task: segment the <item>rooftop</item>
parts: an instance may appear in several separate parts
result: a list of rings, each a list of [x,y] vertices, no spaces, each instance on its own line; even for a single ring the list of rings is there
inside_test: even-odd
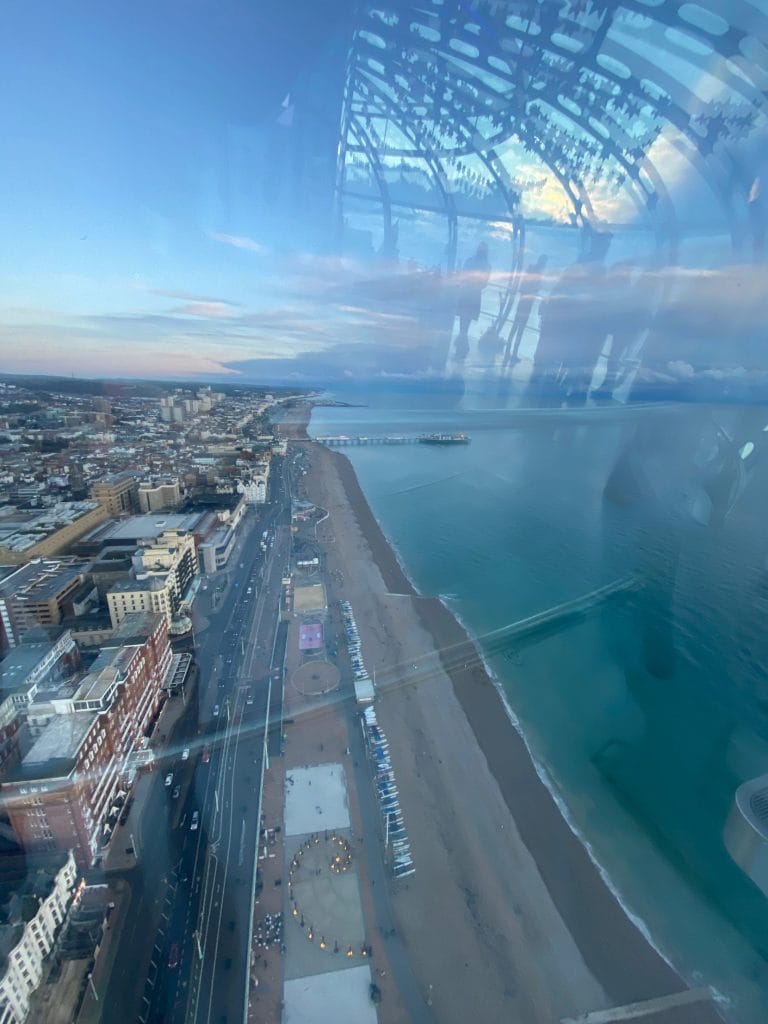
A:
[[[52,770],[45,770],[45,775],[69,773],[60,770],[66,767],[65,763],[74,761],[78,751],[93,722],[97,715],[96,711],[81,711],[53,717],[22,760],[22,769],[25,775],[45,767]]]
[[[101,701],[116,683],[125,678],[131,663],[136,654],[136,647],[114,647],[103,649],[94,662],[89,673],[80,683],[73,697],[75,702],[96,701]]]
[[[162,618],[158,613],[150,612],[130,612],[115,629],[112,635],[112,641],[117,644],[143,643],[154,632]]]
[[[0,691],[6,694],[20,690],[30,675],[45,659],[49,654],[54,646],[53,642],[41,642],[23,643],[12,650],[0,664]]]
[[[20,552],[27,550],[52,533],[73,523],[80,518],[100,507],[99,502],[89,500],[69,502],[60,502],[53,506],[31,513],[19,513],[11,519],[3,520],[0,542],[10,550]]]
[[[113,544],[117,542],[129,543],[156,538],[167,530],[195,531],[201,518],[199,512],[184,514],[172,514],[133,516],[117,522],[110,523],[87,535],[84,540],[98,539]]]
[[[87,569],[88,563],[81,559],[71,559],[65,557],[32,561],[5,577],[0,583],[0,595],[7,597],[15,596],[36,601],[46,601],[58,594]]]
[[[162,573],[134,580],[120,580],[115,582],[109,589],[108,593],[122,592],[124,593],[154,591],[160,591],[165,588],[167,579],[170,574],[168,571]]]

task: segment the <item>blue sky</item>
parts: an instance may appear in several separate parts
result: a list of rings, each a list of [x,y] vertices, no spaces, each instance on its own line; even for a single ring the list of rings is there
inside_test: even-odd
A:
[[[349,0],[138,0],[122,2],[12,0],[0,6],[0,218],[5,244],[0,251],[0,370],[106,375],[174,376],[230,374],[241,364],[254,373],[260,358],[266,367],[339,347],[334,366],[348,369],[363,344],[395,353],[379,363],[395,370],[413,334],[402,313],[363,299],[373,269],[357,258],[337,259],[315,247],[321,219],[315,196],[290,193],[294,157],[284,143],[300,122],[302,108],[294,109],[292,88],[300,75],[310,82],[309,94],[331,119],[338,116],[338,99],[323,78],[312,78],[334,41],[343,40]],[[320,180],[329,155],[312,149],[332,136],[310,110],[304,153],[309,180]],[[402,224],[401,237],[442,248],[444,226],[422,220]],[[682,196],[699,196],[670,146],[662,156]],[[507,255],[501,235],[491,238],[491,263],[499,273]],[[471,231],[462,235],[460,263],[478,242]],[[559,271],[548,242],[551,280]],[[343,70],[343,45],[336,65]]]
[[[293,69],[286,65],[284,43],[295,26],[264,3],[187,0],[180,2],[41,3],[33,1],[5,3],[0,11],[0,158],[3,180],[0,214],[6,244],[0,254],[0,304],[5,331],[6,368],[64,368],[69,358],[76,373],[96,356],[94,331],[77,332],[77,318],[200,314],[211,312],[218,321],[230,301],[234,308],[260,308],[275,296],[274,258],[266,258],[264,211],[257,194],[247,203],[223,191],[222,182],[237,180],[230,162],[238,157],[232,139],[257,138],[277,118]],[[101,345],[123,361],[123,334],[105,331]],[[293,4],[299,15],[306,14],[311,37],[313,4]],[[81,353],[73,353],[71,340],[80,337]],[[303,57],[301,39],[294,48],[297,62]]]

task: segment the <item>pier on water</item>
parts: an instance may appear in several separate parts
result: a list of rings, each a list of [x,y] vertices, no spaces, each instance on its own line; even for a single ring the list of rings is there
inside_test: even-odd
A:
[[[419,440],[419,435],[387,435],[353,436],[341,435],[337,436],[320,436],[313,438],[314,441],[332,447],[368,445],[395,445],[416,444]]]

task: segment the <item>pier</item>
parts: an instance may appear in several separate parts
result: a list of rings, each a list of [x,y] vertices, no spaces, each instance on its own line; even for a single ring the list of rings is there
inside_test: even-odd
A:
[[[418,444],[447,446],[469,444],[471,439],[466,433],[445,433],[439,432],[414,435],[364,435],[350,436],[346,435],[330,436],[323,436],[311,439],[330,447],[372,445],[397,445]]]
[[[395,445],[416,444],[419,440],[419,435],[387,435],[353,436],[340,435],[334,436],[317,437],[312,440],[330,447],[369,445]]]

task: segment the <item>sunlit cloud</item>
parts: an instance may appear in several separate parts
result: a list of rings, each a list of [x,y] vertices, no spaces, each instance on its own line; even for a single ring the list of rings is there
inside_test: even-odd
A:
[[[209,237],[224,244],[237,248],[259,253],[264,253],[268,251],[268,247],[247,236],[235,235],[227,233],[217,232],[209,232]]]

